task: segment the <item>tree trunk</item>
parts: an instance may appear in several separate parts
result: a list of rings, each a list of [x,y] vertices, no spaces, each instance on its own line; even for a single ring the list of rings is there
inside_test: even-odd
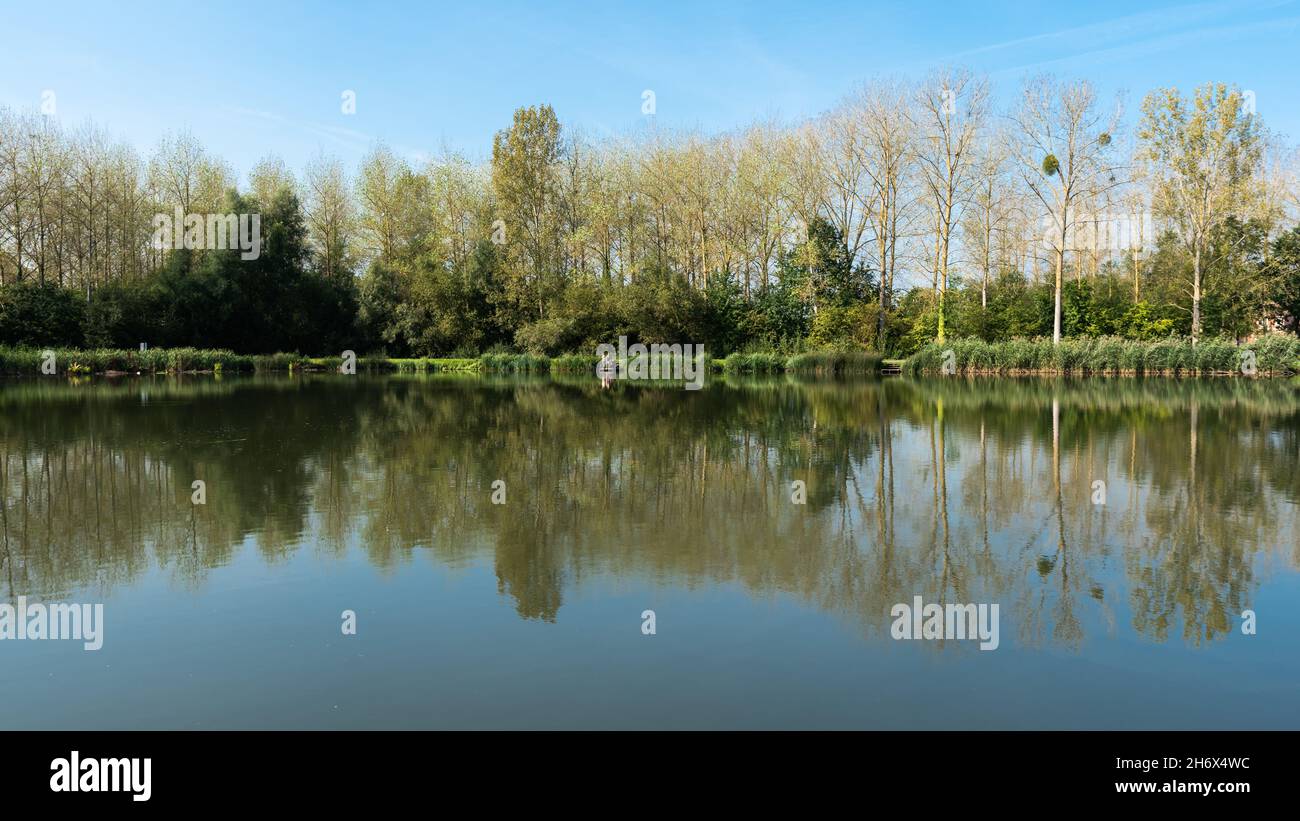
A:
[[[1140,302],[1139,264],[1138,251],[1136,247],[1132,251],[1133,275],[1133,282],[1134,304]]]
[[[1054,303],[1053,344],[1057,345],[1061,342],[1062,322],[1062,285],[1064,254],[1064,237],[1062,237],[1061,244],[1056,253],[1055,276]]]
[[[1201,333],[1200,308],[1201,296],[1201,255],[1199,241],[1193,255],[1193,303],[1191,336],[1193,345],[1196,345]]]

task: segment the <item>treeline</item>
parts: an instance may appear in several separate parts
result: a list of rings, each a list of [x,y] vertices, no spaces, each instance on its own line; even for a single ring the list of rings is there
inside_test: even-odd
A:
[[[351,178],[339,161],[321,156],[295,176],[274,156],[256,165],[241,192],[230,169],[187,134],[166,137],[147,161],[92,127],[67,133],[48,118],[0,109],[0,344],[108,347],[173,346],[329,354],[347,348],[396,356],[467,356],[504,349],[551,355],[586,350],[623,334],[638,342],[703,342],[715,356],[745,350],[873,349],[900,356],[937,339],[1109,335],[1130,339],[1248,337],[1265,330],[1296,331],[1300,316],[1300,238],[1295,157],[1267,131],[1246,94],[1222,84],[1150,92],[1129,134],[1117,108],[1100,103],[1088,82],[1034,78],[1004,111],[994,106],[985,79],[951,68],[917,82],[873,81],[821,117],[791,126],[763,123],[717,136],[665,132],[652,125],[630,137],[593,141],[562,125],[548,105],[517,110],[483,166],[449,155],[420,167],[378,145]],[[249,261],[236,251],[156,248],[154,216],[184,214],[260,213],[262,253]]]

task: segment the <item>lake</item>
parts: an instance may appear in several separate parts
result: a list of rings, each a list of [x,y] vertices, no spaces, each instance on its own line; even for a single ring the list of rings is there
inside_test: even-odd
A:
[[[1300,541],[1300,391],[1286,380],[915,380],[812,381],[711,379],[703,390],[584,378],[302,375],[0,381],[0,603],[103,603],[102,648],[88,651],[77,640],[0,640],[0,728],[1300,728]],[[898,609],[922,603],[998,605],[998,646],[986,650],[969,637],[897,639]]]

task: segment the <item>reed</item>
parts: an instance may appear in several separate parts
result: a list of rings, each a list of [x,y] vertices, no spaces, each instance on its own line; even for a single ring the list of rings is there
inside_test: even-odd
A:
[[[601,358],[594,354],[574,354],[560,355],[550,361],[550,371],[554,373],[579,374],[583,373],[594,374]]]
[[[784,372],[788,359],[787,355],[771,352],[750,352],[746,353],[734,353],[726,357],[723,367],[724,372],[730,374],[746,374],[779,373]]]
[[[1065,338],[1056,346],[1047,338],[1027,339],[1019,338],[994,342],[972,339],[953,339],[941,345],[933,341],[904,362],[903,372],[913,374],[942,374],[947,361],[958,374],[1108,374],[1189,375],[1244,375],[1253,356],[1255,375],[1270,376],[1294,373],[1300,364],[1300,339],[1285,334],[1270,334],[1241,345],[1226,339],[1203,339],[1193,346],[1189,339],[1173,338],[1149,342],[1129,340],[1116,337]]]
[[[231,372],[255,370],[257,357],[239,355],[227,350],[186,348],[137,350],[127,349],[50,349],[0,347],[0,373],[8,375],[41,375],[47,349],[53,351],[55,372],[61,374],[116,373],[142,374],[196,372]]]
[[[785,365],[786,370],[797,374],[821,376],[830,376],[848,374],[878,374],[883,363],[883,356],[875,352],[867,351],[813,351],[796,355],[788,359]]]
[[[482,371],[490,373],[544,373],[549,372],[551,364],[550,358],[544,355],[505,353],[488,353],[481,356],[478,360]]]

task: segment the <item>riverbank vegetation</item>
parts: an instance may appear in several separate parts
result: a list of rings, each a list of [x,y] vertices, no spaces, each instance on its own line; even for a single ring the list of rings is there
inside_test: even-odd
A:
[[[257,355],[237,354],[229,350],[184,348],[135,350],[123,349],[43,349],[0,346],[0,375],[17,375],[28,376],[46,373],[69,375],[88,374],[146,374],[338,371],[344,363],[343,357],[310,357],[289,353]],[[479,370],[484,364],[477,358],[396,358],[370,356],[356,358],[357,371],[434,372]]]
[[[245,355],[226,350],[180,349],[41,349],[0,346],[0,375],[40,375],[48,355],[53,374],[117,374],[299,372],[338,372],[344,365],[344,357],[308,357],[297,354]],[[595,375],[601,358],[594,354],[567,354],[552,358],[544,354],[521,354],[496,352],[475,357],[389,357],[377,355],[358,357],[355,361],[357,372],[435,373],[456,372],[512,373],[521,374],[544,373]],[[789,373],[812,375],[874,374],[879,372],[883,358],[873,353],[849,351],[814,351],[791,356],[773,352],[747,353],[718,358],[702,355],[704,369],[716,372],[755,374]],[[672,373],[672,361],[661,360],[660,373]]]
[[[699,343],[740,371],[784,370],[799,353],[840,350],[905,358],[938,340],[983,339],[1006,363],[1070,361],[1077,346],[1047,355],[1029,341],[1007,349],[1009,338],[1098,339],[1088,351],[1133,342],[1191,345],[1300,329],[1300,188],[1295,151],[1267,130],[1248,97],[1227,84],[1151,91],[1130,123],[1081,80],[1031,78],[1017,99],[994,102],[984,78],[953,68],[914,82],[868,81],[823,115],[797,124],[762,123],[720,135],[645,130],[596,142],[562,126],[549,105],[521,108],[492,142],[490,160],[481,166],[450,154],[421,165],[377,144],[353,176],[328,156],[295,173],[272,155],[253,168],[241,188],[234,171],[187,133],[167,135],[147,159],[94,128],[66,131],[51,117],[0,109],[0,345],[104,350],[217,348],[234,353],[169,362],[104,355],[103,370],[258,368],[241,358],[280,350],[319,356],[350,349],[419,370],[439,358],[482,360],[501,370],[541,371],[540,357],[582,356],[624,334],[633,342]],[[256,260],[230,250],[159,248],[153,240],[154,216],[184,214],[259,213],[262,243]],[[798,363],[814,370],[850,368],[819,353]],[[1178,363],[1214,359],[1212,352],[1179,354]]]
[[[1300,372],[1300,339],[1287,334],[1268,334],[1241,346],[1219,339],[1202,340],[1194,346],[1189,340],[1174,339],[1145,342],[1110,336],[1095,338],[1066,338],[1054,346],[1050,339],[1015,339],[999,342],[965,338],[929,344],[904,362],[902,371],[913,374],[1093,374],[1148,375],[1225,375],[1274,376]]]

